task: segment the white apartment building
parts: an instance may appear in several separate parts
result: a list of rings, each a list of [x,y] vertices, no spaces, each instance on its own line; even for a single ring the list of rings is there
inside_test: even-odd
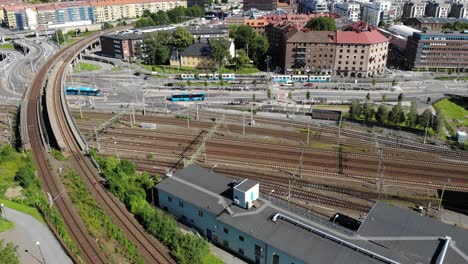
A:
[[[356,22],[360,20],[360,15],[361,11],[360,9],[361,5],[359,3],[355,2],[344,2],[340,3],[336,3],[334,6],[333,12],[336,13],[342,17],[346,17],[351,21]]]
[[[362,11],[362,16],[361,20],[373,25],[378,26],[381,21],[386,24],[392,23],[395,18],[395,13],[392,7],[392,1],[375,1],[364,5]]]

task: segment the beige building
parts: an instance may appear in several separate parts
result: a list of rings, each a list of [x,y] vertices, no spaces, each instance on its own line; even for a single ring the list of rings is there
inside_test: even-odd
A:
[[[211,48],[209,43],[198,42],[191,45],[183,51],[174,51],[171,56],[170,61],[170,66],[178,66],[198,68],[214,68],[216,65],[215,61],[210,57],[211,53]]]
[[[138,16],[142,16],[144,10],[148,10],[152,12],[156,12],[161,10],[166,11],[174,8],[180,6],[187,7],[187,1],[177,0],[165,0],[161,1],[153,0],[98,0],[94,1],[90,1],[90,3],[94,9],[94,13],[95,23],[99,23],[111,21],[115,21],[120,19],[129,18],[134,18]]]
[[[388,44],[389,40],[375,29],[371,29],[368,31],[361,32],[349,31],[341,31],[337,32],[335,68],[334,69],[335,75],[348,77],[369,77],[384,73],[387,59],[388,49]]]

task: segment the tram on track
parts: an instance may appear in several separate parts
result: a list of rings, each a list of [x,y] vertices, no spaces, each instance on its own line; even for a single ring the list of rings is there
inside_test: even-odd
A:
[[[100,91],[100,89],[98,89],[87,87],[67,87],[66,90],[66,94],[69,95],[75,95],[94,96],[100,96],[102,95]]]
[[[168,96],[167,100],[175,102],[184,101],[204,101],[205,99],[206,93],[204,92],[201,92],[197,93],[186,93],[172,94],[169,98]]]

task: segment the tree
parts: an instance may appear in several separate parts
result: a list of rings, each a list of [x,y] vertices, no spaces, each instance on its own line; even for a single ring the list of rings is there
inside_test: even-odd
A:
[[[394,79],[394,81],[393,79],[391,85],[394,86],[398,85],[397,84],[397,80]]]
[[[256,102],[256,95],[254,92],[252,95],[252,101],[255,102]]]
[[[371,96],[369,92],[368,92],[366,96],[366,100],[369,101],[371,98]]]
[[[242,68],[244,67],[250,63],[250,59],[247,54],[245,50],[244,49],[240,49],[236,51],[236,55],[235,62],[237,66],[237,67]]]
[[[249,45],[255,37],[256,36],[256,32],[249,26],[245,25],[240,25],[242,26],[235,27],[231,27],[230,30],[230,37],[234,38],[235,46],[238,48],[244,49],[248,51],[248,55],[251,54]]]
[[[442,132],[445,123],[445,119],[442,112],[441,111],[437,111],[434,123],[433,124],[433,128],[437,133]]]
[[[211,48],[211,55],[210,53],[211,58],[215,61],[218,66],[218,70],[219,69],[223,68],[225,63],[230,57],[229,49],[230,43],[230,41],[226,39],[222,38],[223,39],[215,39],[211,40],[210,44]]]
[[[387,106],[386,106],[382,104],[378,107],[376,114],[375,112],[375,117],[378,123],[379,122],[381,124],[385,124],[388,120],[388,116],[389,112]]]
[[[447,70],[448,75],[451,75],[453,72],[453,68],[452,70],[451,68]]]
[[[387,94],[383,94],[382,98],[382,102],[386,102],[387,100]]]
[[[288,94],[288,99],[291,100],[293,99],[293,96],[291,91],[289,91]]]
[[[389,114],[389,121],[393,123],[393,124],[397,124],[401,123],[405,121],[405,115],[402,105],[401,107],[401,103],[399,103],[393,107]]]
[[[369,101],[367,99],[363,105],[362,109],[362,113],[364,117],[365,120],[367,121],[371,119],[372,119],[374,113],[373,112],[373,108]]]
[[[6,243],[2,238],[0,241],[0,263],[16,264],[20,264],[19,259],[17,253],[17,246],[16,246],[10,242]]]
[[[60,29],[59,28],[53,36],[52,34],[51,40],[59,44],[64,44],[65,38],[65,37],[62,30]]]
[[[402,102],[404,98],[404,94],[402,93],[401,92],[398,96],[398,102],[401,103]]]
[[[263,35],[256,35],[251,41],[249,48],[249,51],[247,55],[250,57],[257,66],[264,63],[265,62],[264,57],[265,59],[269,48],[269,43],[267,38]]]
[[[173,9],[166,12],[170,22],[173,23],[179,23],[183,21],[180,19],[185,17],[185,14],[186,8],[182,7],[183,6],[178,6]]]
[[[428,109],[426,109],[419,117],[418,115],[417,123],[419,126],[423,128],[427,126],[428,122],[431,120],[432,116],[432,112]]]
[[[411,102],[410,110],[409,111],[407,117],[407,122],[409,126],[413,127],[417,125],[417,120],[418,116],[416,102]]]
[[[155,25],[154,21],[149,17],[150,18],[141,18],[136,21],[135,27],[138,28],[142,28],[146,27],[153,26]]]
[[[375,79],[372,79],[372,86],[375,86],[377,82]]]
[[[360,116],[361,112],[361,106],[358,100],[357,99],[353,99],[351,103],[351,105],[349,111],[349,115],[350,113],[351,118],[356,119]]]
[[[378,26],[379,27],[384,27],[385,26],[385,22],[381,21],[379,21]]]
[[[305,27],[308,28],[313,31],[335,31],[337,30],[335,21],[333,18],[329,17],[318,17],[316,18],[311,18],[307,23]]]
[[[311,96],[311,92],[309,91],[307,91],[306,94],[306,99],[309,100],[310,100]]]
[[[108,22],[104,22],[103,27],[102,25],[103,30],[105,30],[110,29],[115,27],[110,23]]]
[[[270,101],[272,97],[272,92],[270,88],[267,90],[267,97]]]
[[[157,44],[157,45],[153,47],[153,52],[152,53],[154,64],[166,64],[166,63],[169,59],[170,55],[170,51],[168,47],[161,44]]]
[[[194,40],[193,36],[189,33],[187,29],[183,27],[177,27],[172,33],[171,44],[174,49],[184,50],[194,42]]]

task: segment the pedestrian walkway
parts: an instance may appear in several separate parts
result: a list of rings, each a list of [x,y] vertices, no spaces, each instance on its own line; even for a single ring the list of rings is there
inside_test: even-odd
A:
[[[3,217],[15,223],[15,227],[0,234],[0,239],[5,239],[5,241],[10,242],[18,246],[18,252],[20,263],[25,264],[40,264],[59,263],[64,264],[73,263],[63,249],[60,244],[47,226],[31,216],[15,210],[5,207],[4,209]],[[38,241],[40,245],[36,245]]]

